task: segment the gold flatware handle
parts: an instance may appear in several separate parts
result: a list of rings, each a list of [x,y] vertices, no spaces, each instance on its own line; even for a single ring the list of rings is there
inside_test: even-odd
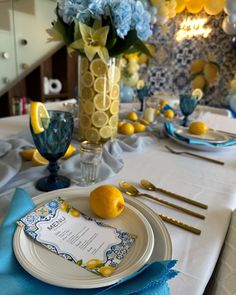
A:
[[[170,196],[176,199],[183,201],[192,205],[194,205],[200,208],[207,209],[208,209],[208,206],[207,205],[202,203],[185,197],[181,195],[179,195],[175,193],[171,192],[161,188],[157,188],[156,186],[155,190],[159,192],[165,193],[165,194]]]
[[[208,161],[216,164],[223,165],[224,165],[224,162],[220,161],[210,158],[195,154],[188,152],[184,152],[182,153],[193,157],[200,158],[200,159]]]
[[[148,194],[141,194],[144,196],[151,199],[159,202],[168,206],[176,209],[189,215],[196,217],[200,219],[205,219],[205,216],[196,212],[183,207],[179,206],[175,204],[164,200],[160,198],[154,197]]]
[[[175,219],[162,214],[158,214],[161,219],[166,222],[172,224],[181,228],[188,231],[193,233],[199,235],[201,234],[201,230],[199,229],[186,224]]]

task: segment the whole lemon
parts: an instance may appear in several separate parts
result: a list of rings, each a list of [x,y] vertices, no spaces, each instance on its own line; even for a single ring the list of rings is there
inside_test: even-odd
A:
[[[163,100],[163,98],[160,102],[160,108],[162,108],[166,105],[168,104],[168,100]]]
[[[90,194],[89,202],[91,210],[93,211],[93,213],[100,217],[105,219],[114,218],[120,215],[121,213],[124,209],[125,205],[124,198],[122,194],[119,189],[114,186],[110,185],[103,185],[94,189]]]
[[[165,118],[172,119],[174,118],[175,114],[173,110],[169,109],[168,109],[164,111],[164,114]]]
[[[127,119],[135,122],[136,121],[138,120],[138,116],[135,112],[131,112],[127,114]]]
[[[144,124],[138,123],[134,123],[133,127],[134,125],[134,132],[137,133],[144,132],[146,130],[146,126]]]
[[[128,122],[124,123],[119,129],[119,132],[125,135],[129,135],[133,134],[135,129],[134,130],[134,126],[130,123],[126,123]]]
[[[191,123],[189,127],[189,131],[191,134],[200,135],[206,134],[208,131],[208,126],[203,122],[195,122]]]

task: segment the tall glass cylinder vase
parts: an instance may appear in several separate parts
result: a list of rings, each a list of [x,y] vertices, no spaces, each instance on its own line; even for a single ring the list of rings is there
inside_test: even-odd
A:
[[[119,111],[120,81],[120,71],[119,60],[115,58],[110,58],[108,64],[104,63],[100,58],[96,57],[90,62],[85,56],[79,56],[78,66],[79,94],[79,110],[78,119],[79,140],[86,140],[92,143],[102,143],[115,138],[117,134],[117,130]]]

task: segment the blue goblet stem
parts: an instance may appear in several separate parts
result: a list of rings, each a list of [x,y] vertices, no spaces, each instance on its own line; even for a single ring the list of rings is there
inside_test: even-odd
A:
[[[57,162],[58,161],[51,162],[53,161],[50,161],[48,166],[47,169],[49,170],[50,174],[49,176],[51,181],[55,181],[58,175],[58,171],[60,167],[59,166]]]
[[[186,127],[188,126],[188,116],[185,116],[183,120],[183,126]]]

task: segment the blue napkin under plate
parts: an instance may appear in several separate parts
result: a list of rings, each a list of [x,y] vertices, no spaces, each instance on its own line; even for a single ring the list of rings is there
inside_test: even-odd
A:
[[[236,138],[231,139],[227,141],[220,143],[210,142],[206,140],[197,139],[193,138],[189,138],[179,135],[181,134],[176,133],[176,129],[173,123],[169,122],[165,122],[165,129],[167,133],[168,134],[177,139],[187,143],[191,145],[199,145],[213,147],[227,147],[236,145]]]
[[[40,295],[44,294],[71,295],[75,294],[86,295],[101,294],[108,295],[115,294],[119,295],[138,294],[145,295],[149,294],[158,295],[166,295],[170,294],[169,288],[167,282],[179,273],[171,268],[176,264],[175,260],[160,262],[154,262],[150,264],[146,264],[142,269],[126,278],[111,286],[97,289],[87,289],[89,290],[63,288],[47,284],[35,278],[26,272],[20,265],[15,257],[12,246],[12,242],[16,226],[16,221],[18,220],[28,212],[34,208],[35,206],[29,194],[25,191],[23,189],[17,188],[14,195],[8,212],[3,222],[0,227],[0,285],[2,290],[4,290],[4,295]]]

